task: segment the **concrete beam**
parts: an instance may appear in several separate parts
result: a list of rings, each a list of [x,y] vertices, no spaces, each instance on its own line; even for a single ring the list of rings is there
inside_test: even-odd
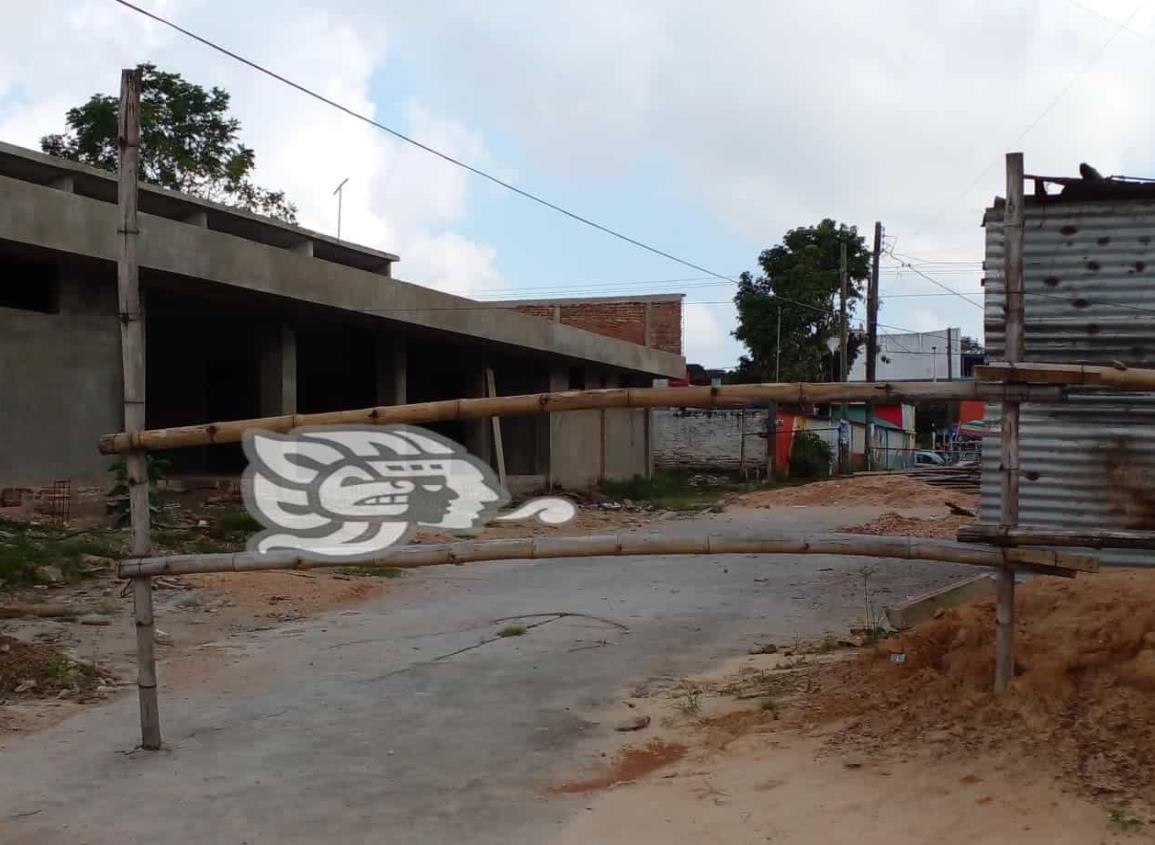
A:
[[[651,349],[502,308],[479,308],[476,302],[345,265],[324,261],[304,261],[294,252],[142,212],[140,216],[139,260],[142,268],[230,285],[239,288],[441,331],[476,340],[661,376],[683,376],[686,362],[682,356]],[[8,177],[0,177],[0,238],[44,248],[113,262],[117,255],[115,205]]]

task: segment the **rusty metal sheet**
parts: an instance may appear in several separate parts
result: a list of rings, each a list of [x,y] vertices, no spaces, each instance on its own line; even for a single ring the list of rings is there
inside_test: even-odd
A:
[[[1148,200],[1112,200],[1099,202],[1031,204],[1027,205],[1024,231],[1025,361],[1155,366],[1155,202]],[[1062,528],[1095,527],[1155,530],[1155,392],[1119,394],[1081,388],[1064,405],[1022,404],[1021,441],[1020,525]],[[988,211],[986,226],[985,300],[986,345],[992,361],[1003,355],[1003,249],[1001,209]],[[999,451],[995,435],[983,446],[980,521],[997,524],[1000,510]],[[1104,565],[1155,566],[1155,556],[1143,551],[1117,550],[1100,553]],[[993,404],[987,406],[988,427],[997,431],[999,408]]]

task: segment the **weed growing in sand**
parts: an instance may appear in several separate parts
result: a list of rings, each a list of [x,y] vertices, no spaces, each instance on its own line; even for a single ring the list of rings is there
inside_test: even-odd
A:
[[[838,639],[833,636],[828,634],[819,642],[815,648],[815,652],[819,654],[828,654],[838,649],[839,643]]]
[[[865,612],[866,645],[870,645],[882,639],[885,633],[885,628],[883,624],[883,611],[873,599],[871,585],[871,578],[877,571],[875,567],[865,565],[856,570],[863,580],[864,614]]]
[[[49,677],[57,681],[62,681],[68,676],[72,668],[72,661],[67,655],[61,654],[57,654],[49,659],[46,665],[46,671]]]
[[[1143,825],[1143,821],[1131,815],[1120,809],[1114,809],[1108,812],[1108,819],[1112,824],[1125,831],[1132,831]]]
[[[698,716],[701,712],[702,689],[697,685],[684,680],[676,694],[675,705],[680,712],[687,716]]]
[[[502,629],[498,632],[498,636],[503,638],[521,636],[527,633],[527,629],[526,626],[518,624],[511,624]]]

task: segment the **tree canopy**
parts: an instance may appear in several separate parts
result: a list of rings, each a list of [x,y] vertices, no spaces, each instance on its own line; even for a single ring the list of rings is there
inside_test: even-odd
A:
[[[738,314],[738,326],[733,335],[745,345],[749,354],[742,357],[733,378],[743,382],[773,381],[780,367],[781,381],[826,381],[839,371],[839,352],[830,353],[827,340],[839,337],[840,245],[846,243],[848,276],[848,320],[857,299],[861,301],[870,270],[871,255],[857,229],[826,218],[815,226],[790,229],[781,243],[763,251],[758,258],[761,274],[742,273],[734,300]],[[848,365],[853,362],[865,339],[852,330],[848,338]],[[782,360],[778,362],[779,313],[781,321],[780,346]]]
[[[147,182],[290,222],[296,222],[296,208],[281,192],[258,187],[250,179],[255,163],[255,152],[238,141],[240,121],[227,115],[230,99],[229,92],[215,86],[209,90],[184,80],[180,74],[161,71],[151,64],[142,64],[141,99],[141,178]],[[87,102],[66,112],[67,131],[42,137],[41,145],[43,152],[116,172],[118,159],[117,133],[119,96],[94,94]]]

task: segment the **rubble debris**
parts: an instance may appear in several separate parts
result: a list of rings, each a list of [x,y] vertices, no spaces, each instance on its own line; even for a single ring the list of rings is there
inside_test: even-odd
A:
[[[647,728],[651,722],[650,716],[639,714],[621,721],[615,725],[614,730],[620,732],[631,732],[641,730]]]
[[[871,535],[914,537],[921,537],[939,539],[955,539],[959,528],[973,523],[973,518],[955,515],[926,519],[904,516],[894,511],[889,511],[876,518],[865,523],[844,529],[848,533]]]

